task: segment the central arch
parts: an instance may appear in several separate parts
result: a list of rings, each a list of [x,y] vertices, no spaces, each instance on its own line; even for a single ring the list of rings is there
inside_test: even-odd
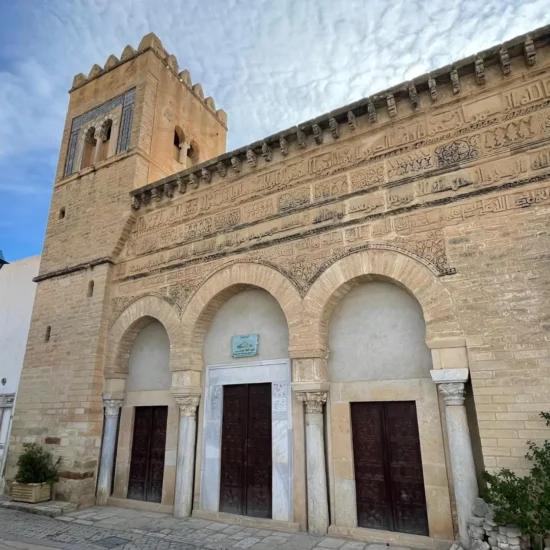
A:
[[[261,264],[242,262],[223,267],[208,278],[199,288],[188,303],[182,318],[181,328],[183,332],[187,362],[184,369],[202,372],[204,364],[202,350],[206,331],[218,309],[228,300],[245,289],[258,288],[267,291],[277,302],[283,311],[289,330],[289,341],[291,347],[296,339],[295,332],[301,321],[302,301],[297,289],[287,278],[274,268]]]

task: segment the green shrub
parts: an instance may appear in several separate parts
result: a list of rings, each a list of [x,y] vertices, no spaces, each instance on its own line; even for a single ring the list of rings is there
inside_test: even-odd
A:
[[[23,445],[24,451],[20,456],[18,462],[18,471],[14,481],[21,483],[44,483],[53,484],[59,480],[58,469],[61,462],[61,457],[54,463],[52,454],[36,443],[28,443]]]
[[[484,472],[483,476],[487,483],[487,490],[485,496],[486,501],[494,506],[494,520],[498,525],[515,524],[525,534],[541,537],[547,537],[550,533],[550,440],[545,440],[541,446],[532,441],[528,442],[528,450],[525,457],[533,462],[529,475],[521,478],[507,468],[495,474]],[[550,428],[550,413],[543,413],[539,414]]]

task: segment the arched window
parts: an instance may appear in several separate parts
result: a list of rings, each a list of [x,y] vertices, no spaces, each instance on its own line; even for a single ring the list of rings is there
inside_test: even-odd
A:
[[[183,132],[180,128],[176,127],[174,130],[173,141],[173,157],[176,161],[181,163],[183,159],[182,158],[182,149],[184,145],[184,136]]]
[[[95,137],[95,128],[91,126],[86,132],[84,138],[84,142],[82,156],[81,169],[87,167],[91,165],[93,161],[93,157],[97,141]]]
[[[101,145],[100,143],[101,148],[98,160],[100,161],[106,159],[109,155],[109,151],[112,128],[113,123],[111,119],[107,119],[103,124],[101,130]]]

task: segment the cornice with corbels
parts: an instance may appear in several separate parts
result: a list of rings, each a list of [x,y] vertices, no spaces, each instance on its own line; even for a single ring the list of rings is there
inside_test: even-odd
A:
[[[173,175],[130,192],[132,207],[136,210],[149,203],[153,195],[156,200],[175,197],[211,184],[213,173],[221,180],[238,176],[246,170],[250,172],[261,168],[272,161],[275,153],[279,152],[285,158],[294,144],[296,150],[322,146],[330,134],[332,141],[339,139],[342,133],[342,125],[346,125],[352,133],[358,129],[358,118],[363,117],[369,125],[379,124],[379,114],[383,109],[387,112],[390,121],[399,115],[400,105],[407,101],[413,112],[421,110],[419,95],[427,91],[433,104],[439,100],[438,88],[450,85],[453,96],[462,93],[461,79],[472,74],[478,86],[482,87],[488,84],[486,69],[490,66],[499,65],[503,77],[511,75],[511,58],[523,57],[526,67],[533,67],[537,62],[537,48],[547,44],[550,37],[550,25],[496,46],[447,66],[346,106],[233,151],[229,152]]]

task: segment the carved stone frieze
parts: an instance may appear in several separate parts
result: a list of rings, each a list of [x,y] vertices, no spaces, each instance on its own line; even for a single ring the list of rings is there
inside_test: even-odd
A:
[[[438,166],[442,167],[451,165],[476,159],[480,154],[477,141],[474,137],[454,141],[436,148],[435,151]]]

